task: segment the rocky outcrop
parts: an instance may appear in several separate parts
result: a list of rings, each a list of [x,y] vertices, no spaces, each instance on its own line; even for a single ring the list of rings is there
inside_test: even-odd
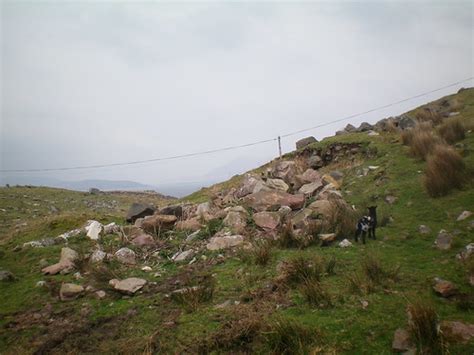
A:
[[[177,220],[177,217],[173,215],[153,215],[145,218],[142,224],[142,229],[149,233],[157,233],[173,229],[174,226]]]
[[[212,237],[209,241],[209,242],[206,246],[207,249],[212,251],[217,250],[226,249],[237,246],[242,244],[244,240],[244,237],[240,235],[224,235],[226,236],[218,237]]]
[[[133,203],[128,212],[126,218],[127,222],[134,223],[136,219],[146,217],[144,216],[149,216],[154,214],[155,210],[155,208],[149,205],[140,203]]]
[[[296,150],[301,149],[313,143],[316,143],[317,141],[315,137],[311,136],[304,138],[297,141],[296,144]]]
[[[74,268],[74,263],[78,258],[79,256],[77,252],[67,247],[61,248],[61,253],[59,262],[53,265],[43,268],[42,271],[45,275],[46,274],[54,275],[60,272],[67,273],[71,272]]]
[[[292,210],[300,209],[304,206],[305,198],[303,194],[299,194],[295,195],[289,194],[282,191],[274,190],[270,191],[261,191],[257,193],[251,194],[247,196],[243,199],[243,203],[258,212],[266,211],[271,210],[276,211],[282,206],[289,206]]]
[[[254,219],[256,225],[262,229],[270,231],[275,230],[279,227],[281,220],[280,214],[277,212],[258,212],[253,215],[253,219]]]

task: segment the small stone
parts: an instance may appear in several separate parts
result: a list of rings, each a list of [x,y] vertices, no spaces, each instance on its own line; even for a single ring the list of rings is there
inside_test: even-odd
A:
[[[231,236],[215,237],[211,238],[209,242],[205,247],[209,250],[216,250],[225,249],[237,246],[243,243],[244,239],[244,237],[240,235],[233,235]]]
[[[120,262],[124,264],[127,264],[132,265],[136,264],[136,255],[134,251],[128,248],[124,247],[124,248],[119,249],[115,254],[116,259]]]
[[[338,243],[339,247],[344,248],[353,246],[353,244],[347,239],[342,240],[339,244]]]
[[[458,216],[457,221],[462,221],[472,216],[472,212],[468,211],[464,211]]]
[[[319,236],[318,236],[321,241],[323,245],[326,245],[332,242],[336,239],[336,234],[334,233],[328,233],[326,234],[319,234]]]
[[[61,249],[61,254],[60,259],[58,263],[47,267],[42,269],[43,274],[47,274],[54,275],[60,272],[67,273],[71,271],[74,267],[74,263],[79,257],[77,252],[67,247]]]
[[[85,234],[92,240],[99,240],[100,234],[102,231],[103,227],[101,223],[97,221],[89,221],[85,228],[87,233]]]
[[[200,230],[199,228],[198,230],[194,232],[187,236],[185,241],[188,243],[193,241],[194,240],[199,236]]]
[[[63,301],[73,300],[74,299],[81,295],[84,291],[84,290],[83,286],[70,283],[64,283],[61,285],[60,294],[60,299]]]
[[[457,294],[458,293],[458,289],[457,288],[452,282],[438,278],[435,278],[434,281],[433,290],[439,295],[446,298]]]
[[[46,282],[42,280],[40,282],[39,280],[36,284],[37,289],[38,288],[47,286],[46,285]]]
[[[73,274],[73,278],[77,280],[79,280],[83,278],[83,277],[80,272],[77,272]]]
[[[120,227],[114,222],[113,222],[104,226],[103,229],[105,235],[111,234],[115,234],[120,232]]]
[[[14,275],[9,271],[5,270],[1,270],[0,273],[0,281],[4,281],[8,282],[10,281],[14,281],[15,279]]]
[[[152,236],[143,232],[132,239],[131,244],[132,244],[139,247],[150,247],[155,245],[155,242]]]
[[[117,282],[113,285],[114,289],[118,291],[127,294],[132,295],[134,294],[144,286],[147,282],[146,280],[138,278],[132,277],[133,278],[128,278]]]
[[[394,196],[390,195],[388,195],[385,197],[385,201],[389,204],[392,205],[396,202],[398,198]]]
[[[456,258],[460,260],[464,260],[468,259],[471,255],[474,255],[474,243],[470,243],[465,247],[463,251],[456,255]]]
[[[421,234],[425,234],[423,235],[429,234],[431,233],[431,229],[427,226],[425,225],[420,225],[418,228],[418,232]]]
[[[99,290],[95,292],[94,295],[95,298],[101,300],[105,298],[106,296],[106,292],[102,290]]]
[[[172,258],[173,261],[178,262],[182,262],[192,258],[193,257],[195,253],[193,249],[190,249],[185,251],[176,253]]]
[[[107,254],[104,251],[97,249],[92,254],[90,258],[90,261],[93,263],[97,263],[102,262],[105,258]]]
[[[145,266],[141,268],[142,271],[147,272],[151,272],[152,270],[153,269],[149,266]]]
[[[464,343],[468,343],[472,339],[474,338],[474,324],[465,323],[458,321],[443,321],[441,324],[441,329],[443,333],[448,339],[452,341]]]
[[[369,305],[369,302],[365,300],[361,300],[360,303],[361,301],[361,305],[363,309],[367,309]]]
[[[403,352],[408,351],[414,348],[415,347],[412,341],[411,340],[409,332],[404,329],[400,328],[395,331],[394,338],[392,344],[392,350],[396,352]]]
[[[449,250],[451,247],[452,242],[453,238],[446,230],[441,230],[438,235],[435,242],[436,247],[441,250]]]

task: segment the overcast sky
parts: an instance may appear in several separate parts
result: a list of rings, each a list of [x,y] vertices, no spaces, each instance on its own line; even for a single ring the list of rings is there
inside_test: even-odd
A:
[[[382,105],[473,76],[473,2],[318,3],[183,3],[39,2],[1,1],[1,69],[2,99],[1,122],[1,169],[47,168],[120,162],[178,155],[266,139]],[[277,156],[277,145],[272,143],[201,157],[136,166],[46,174],[63,179],[126,179],[151,184],[219,179],[257,166]],[[458,86],[420,99],[352,120],[352,125],[398,114],[428,101],[456,91]],[[311,134],[318,138],[330,135],[344,126],[345,122],[283,140],[284,151],[292,150],[297,139]]]

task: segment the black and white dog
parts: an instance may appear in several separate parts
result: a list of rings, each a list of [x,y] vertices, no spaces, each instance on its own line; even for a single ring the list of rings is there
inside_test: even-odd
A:
[[[376,239],[375,232],[377,225],[377,221],[376,210],[377,206],[368,207],[369,212],[369,216],[363,216],[358,222],[356,226],[355,240],[357,243],[360,236],[364,245],[366,242],[366,236],[375,240]]]

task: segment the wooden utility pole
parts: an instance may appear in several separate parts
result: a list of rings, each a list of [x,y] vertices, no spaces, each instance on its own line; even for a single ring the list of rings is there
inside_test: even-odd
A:
[[[282,153],[281,142],[281,138],[282,137],[278,136],[278,144],[279,152],[279,156],[280,160],[282,157]]]

